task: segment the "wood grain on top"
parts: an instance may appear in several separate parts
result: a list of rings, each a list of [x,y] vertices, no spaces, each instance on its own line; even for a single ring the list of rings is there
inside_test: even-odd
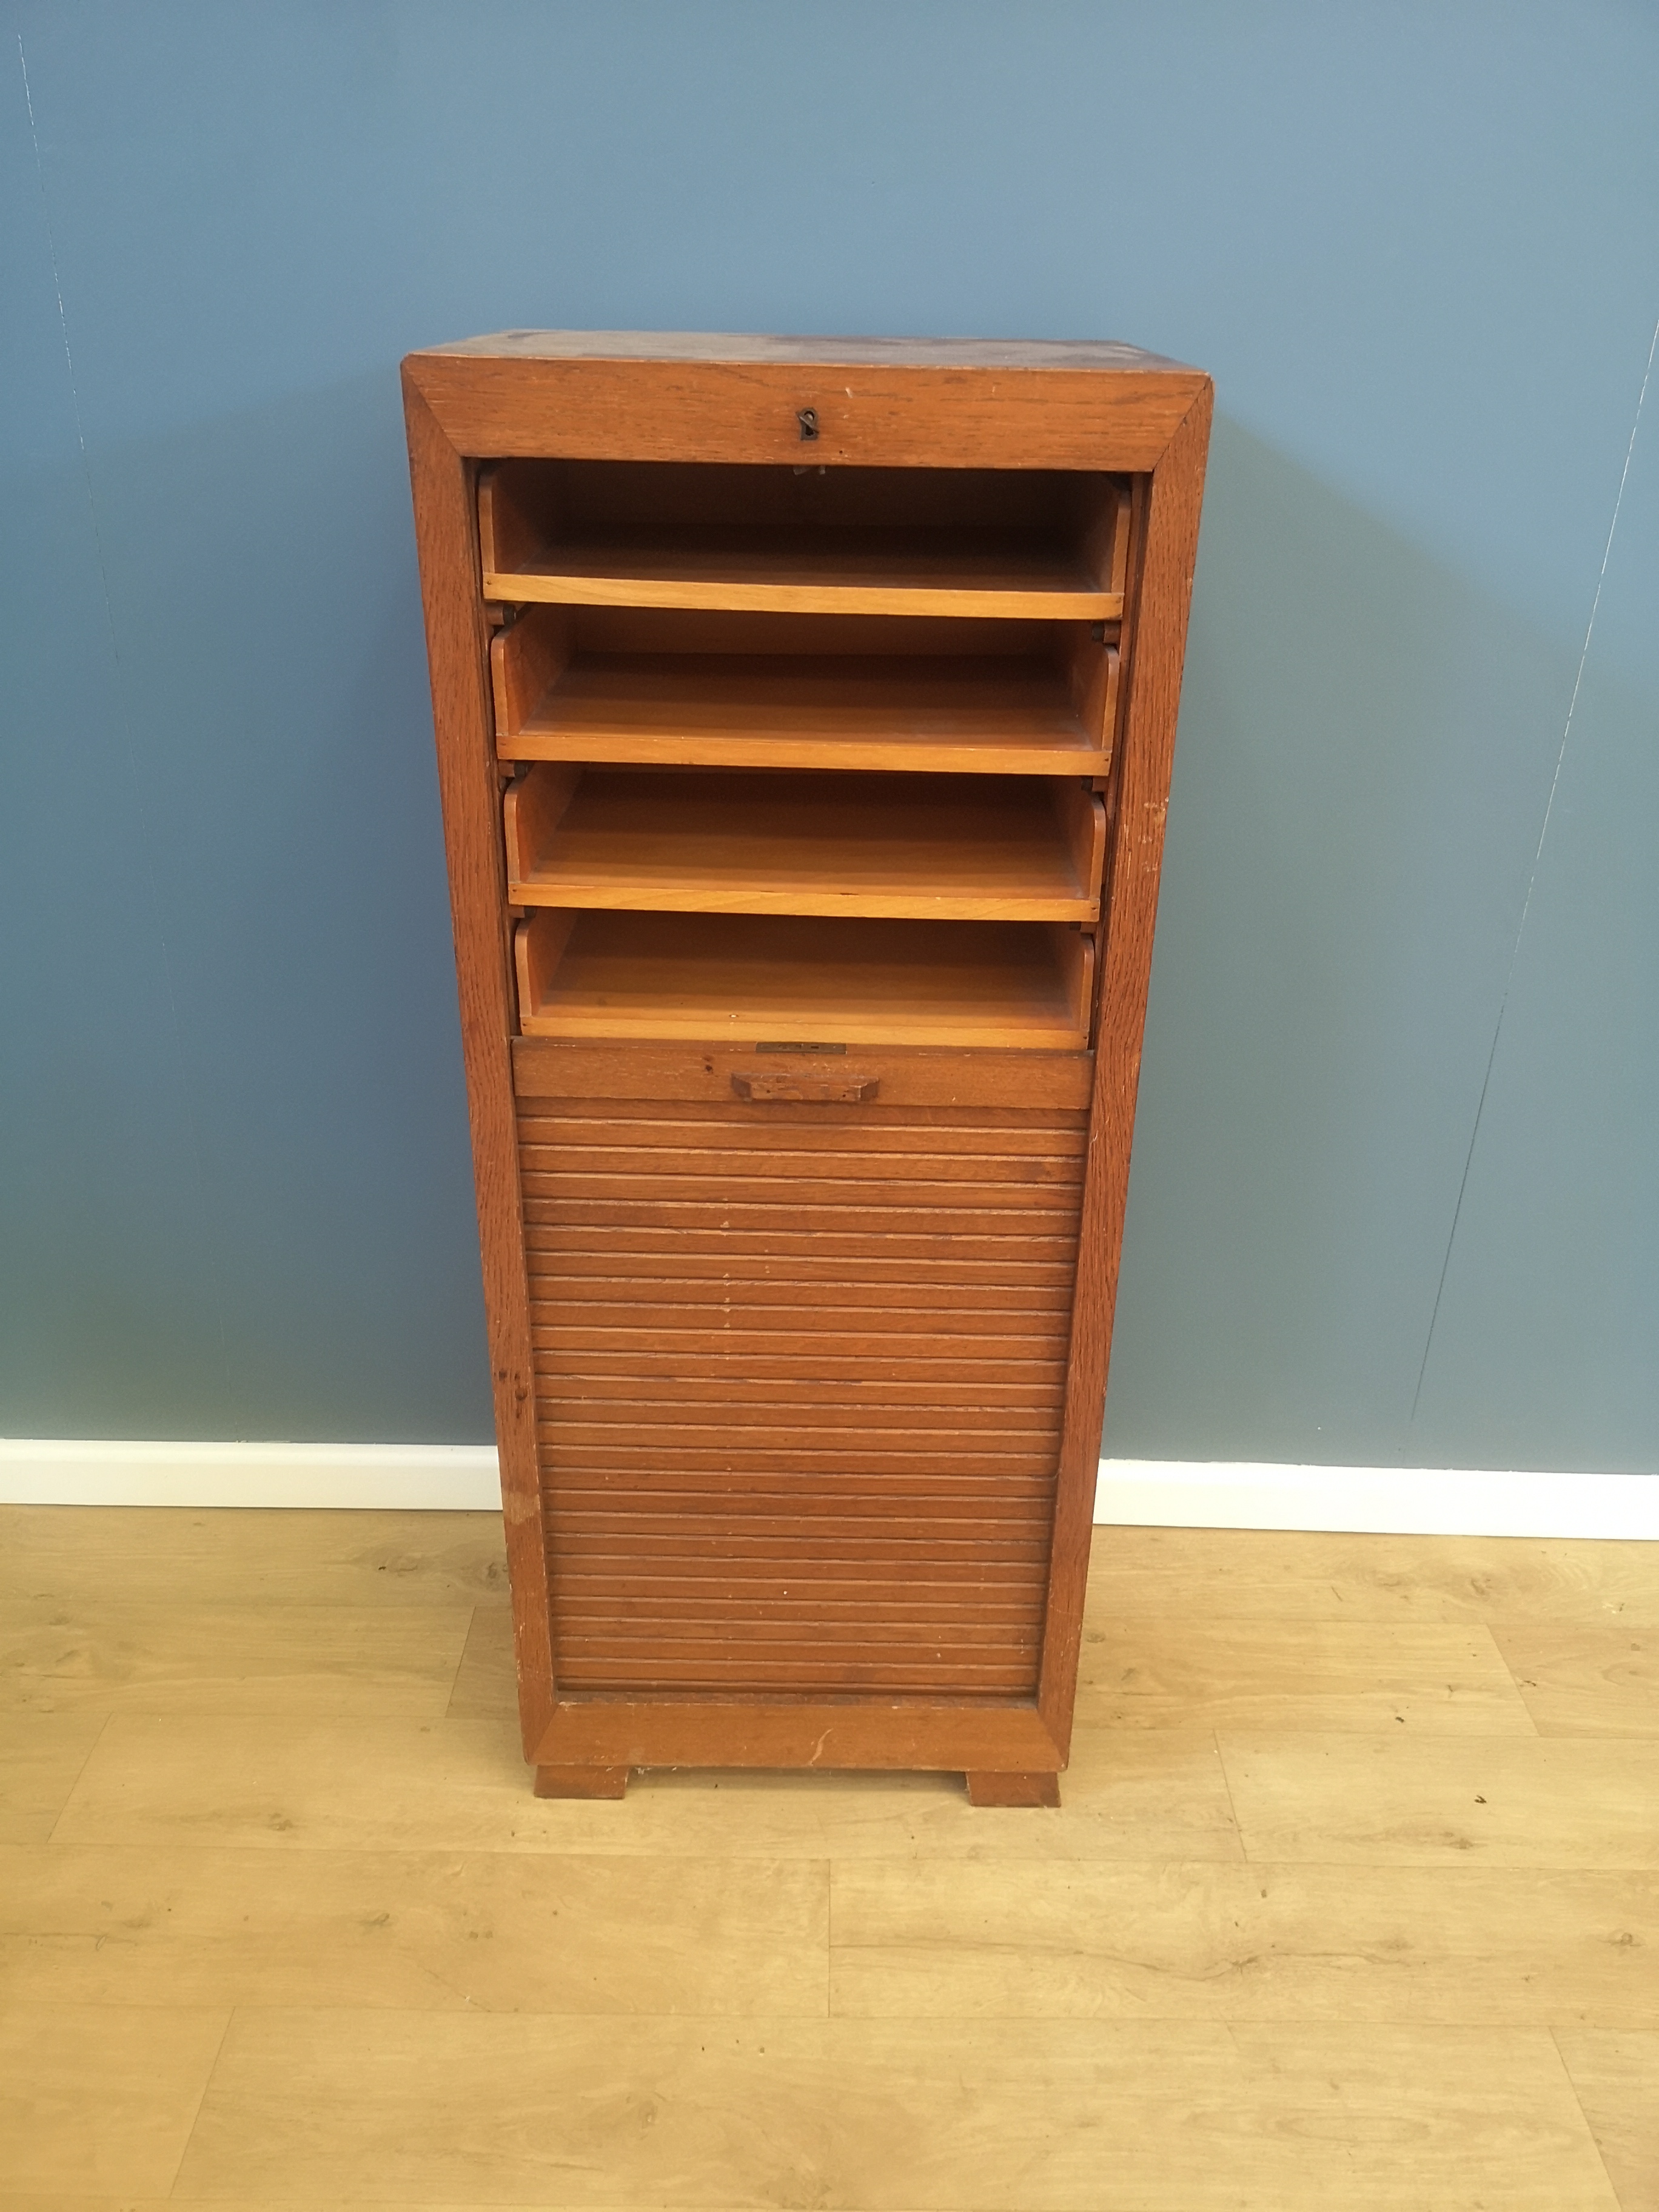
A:
[[[422,349],[420,354],[514,359],[677,361],[737,364],[756,362],[836,365],[1090,369],[1132,368],[1195,373],[1176,361],[1122,343],[1107,340],[1025,341],[952,337],[824,337],[688,332],[506,331]]]

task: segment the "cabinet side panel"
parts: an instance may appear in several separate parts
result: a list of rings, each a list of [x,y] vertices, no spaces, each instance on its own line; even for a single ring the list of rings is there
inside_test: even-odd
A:
[[[514,1620],[522,1724],[527,1751],[544,1734],[553,1705],[553,1664],[535,1431],[533,1368],[526,1280],[510,1058],[514,1020],[505,911],[504,866],[497,822],[499,795],[487,678],[488,663],[470,470],[447,440],[420,393],[405,378],[405,407],[451,893],[495,1418]]]
[[[1212,404],[1206,384],[1152,474],[1133,601],[1127,702],[1111,842],[1097,1039],[1095,1091],[1090,1123],[1074,1322],[1070,1356],[1040,1696],[1042,1717],[1063,1752],[1069,1743],[1098,1459],[1164,842]]]
[[[1085,1139],[1081,1112],[742,1104],[722,1106],[673,1102],[598,1109],[578,1100],[521,1100],[520,1133],[543,1465],[562,1694],[864,1692],[1032,1698],[1038,1680]]]

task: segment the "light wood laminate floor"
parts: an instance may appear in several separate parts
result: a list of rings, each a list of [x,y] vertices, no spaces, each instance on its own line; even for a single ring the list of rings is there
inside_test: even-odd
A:
[[[500,1525],[491,1516],[0,1509],[0,2212],[507,2208],[802,2208],[842,2212],[1659,2212],[1659,1545],[1097,1530],[1073,1762],[1061,1812],[971,1810],[957,1778],[650,1774],[619,1804],[536,1801],[516,1746]]]

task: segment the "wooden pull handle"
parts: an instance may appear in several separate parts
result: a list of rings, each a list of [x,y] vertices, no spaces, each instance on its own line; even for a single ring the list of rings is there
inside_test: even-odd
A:
[[[732,1090],[739,1099],[753,1103],[778,1102],[815,1103],[866,1103],[878,1097],[878,1079],[844,1069],[823,1073],[799,1069],[775,1072],[733,1072],[731,1078]]]

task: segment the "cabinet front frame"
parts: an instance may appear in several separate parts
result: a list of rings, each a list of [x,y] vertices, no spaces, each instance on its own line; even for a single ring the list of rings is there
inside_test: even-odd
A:
[[[1058,1772],[1067,1758],[1159,876],[1212,402],[1210,380],[1198,372],[1110,347],[1079,365],[1088,349],[997,349],[994,366],[928,341],[860,363],[855,345],[777,358],[778,342],[619,340],[583,355],[573,334],[546,334],[547,354],[488,341],[409,356],[403,380],[448,867],[525,1756],[537,1766],[754,1765]],[[534,1064],[519,1037],[476,489],[480,464],[501,457],[798,461],[800,410],[812,406],[825,432],[810,459],[876,465],[1079,468],[1134,476],[1137,511],[1123,632],[1123,704],[1112,772],[1088,1144],[1044,1634],[1036,1700],[914,1697],[767,1698],[656,1692],[641,1699],[559,1694],[536,1430],[535,1376],[518,1160],[518,1091]],[[665,361],[652,355],[654,343],[712,349]],[[653,1047],[613,1047],[619,1068]]]

